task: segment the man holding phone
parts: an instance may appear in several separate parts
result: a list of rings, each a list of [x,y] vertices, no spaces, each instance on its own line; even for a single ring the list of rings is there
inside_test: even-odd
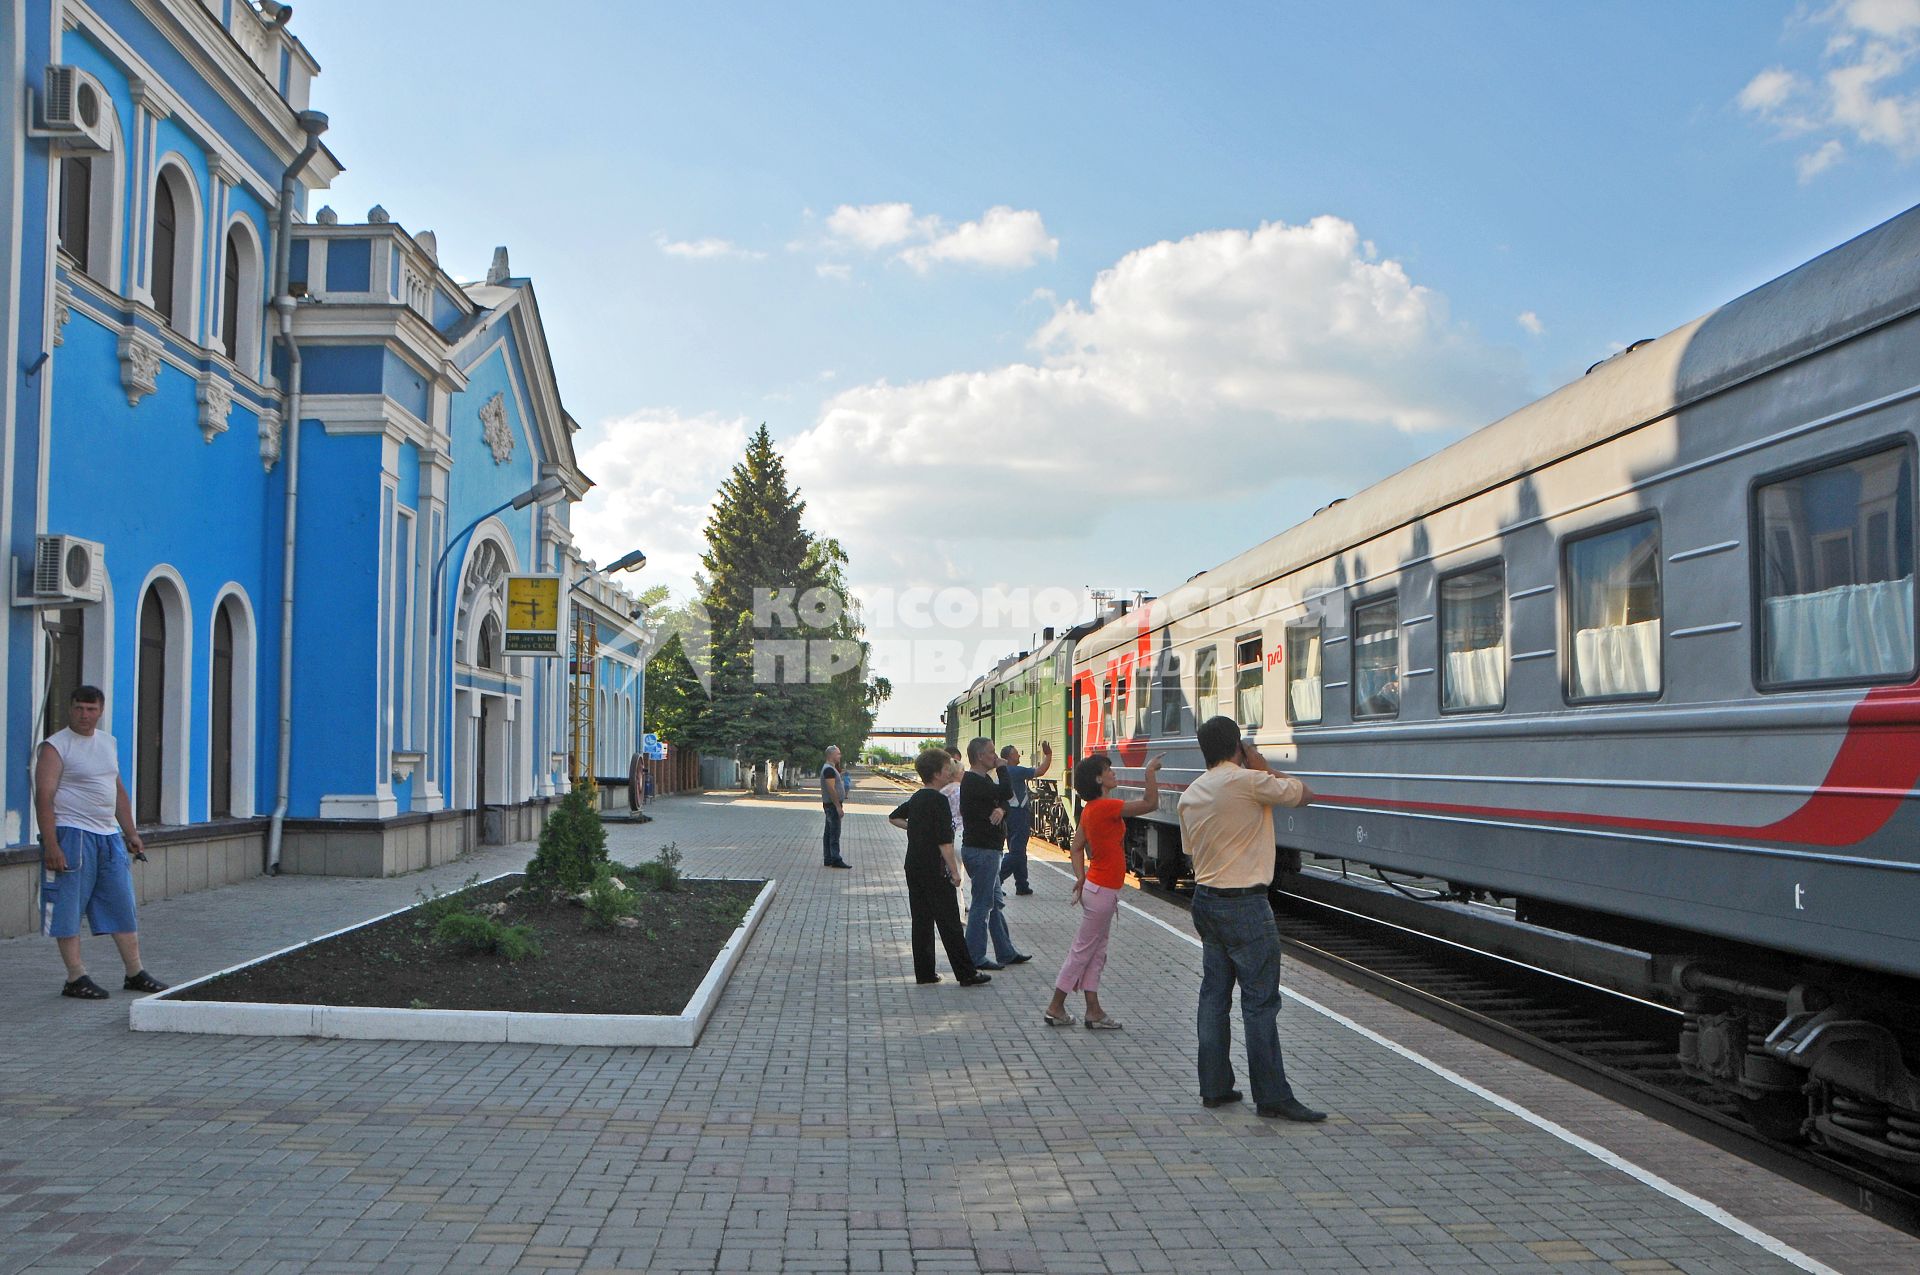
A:
[[[117,746],[112,736],[97,728],[104,710],[104,695],[98,688],[84,685],[73,690],[68,707],[68,725],[39,745],[34,772],[35,812],[43,848],[42,931],[54,939],[68,976],[61,995],[78,999],[106,999],[109,993],[88,977],[81,952],[80,919],[84,912],[92,933],[112,936],[126,969],[123,989],[148,994],[167,987],[145,971],[140,958],[130,860],[145,861],[144,844],[136,829],[129,795],[120,779]]]
[[[1181,796],[1178,807],[1184,847],[1193,861],[1195,883],[1190,913],[1203,944],[1203,971],[1197,1020],[1199,1085],[1203,1105],[1210,1108],[1239,1102],[1230,1057],[1230,1012],[1234,985],[1238,983],[1252,1090],[1258,1115],[1311,1123],[1326,1117],[1298,1101],[1286,1078],[1278,1034],[1280,939],[1268,898],[1277,852],[1271,811],[1275,806],[1300,807],[1312,800],[1312,792],[1298,779],[1273,771],[1252,741],[1243,741],[1234,720],[1218,715],[1199,726],[1196,739],[1208,768]]]

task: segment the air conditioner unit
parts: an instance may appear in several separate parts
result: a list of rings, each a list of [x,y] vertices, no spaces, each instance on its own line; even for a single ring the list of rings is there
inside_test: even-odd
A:
[[[66,535],[43,534],[37,537],[32,589],[34,599],[43,602],[100,602],[104,596],[106,581],[104,546],[97,542]]]
[[[111,100],[101,83],[90,74],[76,67],[50,64],[45,70],[44,91],[38,101],[33,135],[52,139],[69,151],[103,153],[110,152],[112,139]]]

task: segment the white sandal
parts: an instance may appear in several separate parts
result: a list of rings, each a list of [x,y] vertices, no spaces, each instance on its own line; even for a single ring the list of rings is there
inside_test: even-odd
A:
[[[1123,1025],[1110,1016],[1104,1015],[1099,1018],[1089,1018],[1084,1022],[1087,1030],[1121,1030]]]
[[[1074,1015],[1069,1011],[1063,1011],[1062,1016],[1056,1016],[1049,1012],[1043,1011],[1043,1020],[1048,1026],[1059,1027],[1071,1026],[1077,1021]]]

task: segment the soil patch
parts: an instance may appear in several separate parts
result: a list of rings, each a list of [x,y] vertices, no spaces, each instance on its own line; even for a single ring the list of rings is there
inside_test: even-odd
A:
[[[419,907],[198,985],[173,999],[348,1006],[613,1014],[680,1014],[765,883],[759,881],[686,880],[673,892],[640,891],[636,928],[589,929],[584,907],[521,888],[525,877],[515,875],[457,892],[456,898],[469,907],[505,901],[504,922],[532,927],[543,954],[513,964],[498,956],[465,954],[433,941]]]

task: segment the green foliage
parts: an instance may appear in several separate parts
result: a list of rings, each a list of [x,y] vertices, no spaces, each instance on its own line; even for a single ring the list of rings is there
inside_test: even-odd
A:
[[[654,859],[636,866],[633,871],[656,891],[673,892],[679,890],[683,877],[681,866],[683,855],[677,848],[677,842],[662,847]]]
[[[436,888],[430,892],[416,888],[416,896],[419,900],[416,909],[417,915],[416,924],[431,930],[445,917],[465,909],[465,905],[458,896],[476,885],[480,878],[476,872],[453,891],[444,893]]]
[[[585,924],[590,928],[610,929],[615,927],[620,919],[634,914],[639,908],[637,893],[615,869],[613,864],[603,864],[588,889],[587,895]]]
[[[533,886],[576,894],[590,886],[607,860],[605,830],[598,810],[597,789],[590,779],[570,791],[550,815],[541,836],[537,852],[526,868],[529,881]]]
[[[693,669],[680,633],[674,632],[649,659],[646,672],[646,703],[647,729],[676,744],[687,740],[694,724],[707,709],[707,696]]]
[[[467,911],[454,911],[442,917],[433,930],[433,937],[436,942],[469,952],[498,954],[511,963],[538,956],[541,950],[531,928],[525,925],[508,925],[494,918]]]

